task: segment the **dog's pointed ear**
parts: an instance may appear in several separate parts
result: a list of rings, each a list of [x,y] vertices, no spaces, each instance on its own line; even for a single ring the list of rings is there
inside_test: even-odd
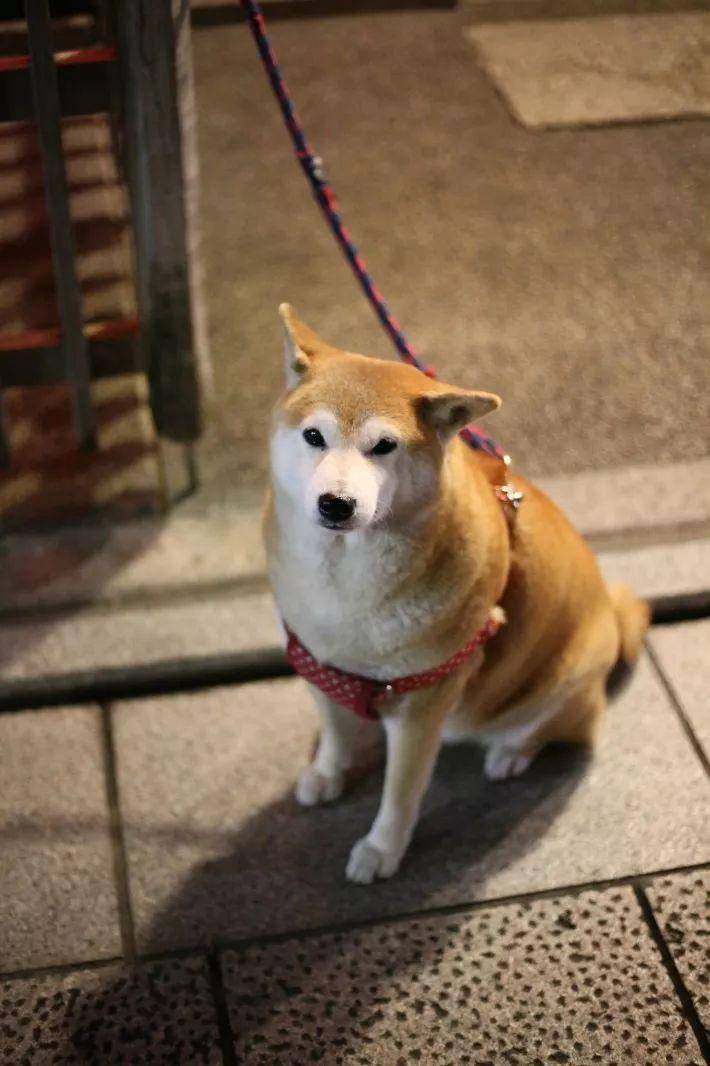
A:
[[[299,343],[298,338],[301,324],[289,304],[283,302],[279,307],[279,312],[284,328],[284,354],[286,383],[289,389],[295,387],[302,376],[308,370],[311,360]]]
[[[434,428],[443,441],[447,441],[467,425],[481,418],[501,406],[501,400],[497,395],[487,392],[464,390],[446,386],[440,391],[425,394],[420,401],[420,413],[425,422]]]
[[[311,365],[313,360],[317,355],[332,354],[335,350],[322,339],[308,326],[298,318],[293,309],[288,303],[282,303],[278,310],[284,327],[285,347],[285,370],[288,389],[295,387]]]

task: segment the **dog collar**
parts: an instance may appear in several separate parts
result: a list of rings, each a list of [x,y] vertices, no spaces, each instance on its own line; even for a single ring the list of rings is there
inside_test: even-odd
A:
[[[504,612],[494,606],[487,621],[468,643],[450,658],[432,669],[387,681],[380,681],[343,671],[330,665],[319,662],[305,647],[293,631],[286,625],[287,641],[286,655],[289,663],[296,673],[319,689],[332,700],[363,718],[375,719],[379,717],[376,708],[388,698],[426,687],[440,680],[461,665],[480,647],[493,637],[505,620]]]

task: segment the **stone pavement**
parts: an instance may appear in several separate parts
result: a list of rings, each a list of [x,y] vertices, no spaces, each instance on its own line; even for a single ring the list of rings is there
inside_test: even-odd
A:
[[[699,1064],[708,1060],[708,920],[710,897],[710,654],[710,501],[689,492],[701,472],[693,465],[562,478],[549,486],[601,550],[601,567],[610,579],[625,578],[655,603],[657,619],[630,687],[612,705],[595,755],[558,749],[547,751],[521,780],[494,785],[483,780],[481,752],[471,747],[447,747],[439,761],[411,851],[396,878],[364,889],[344,881],[346,854],[374,816],[382,767],[355,778],[344,800],[306,812],[292,798],[293,783],[316,738],[315,715],[300,681],[284,677],[245,683],[242,665],[278,645],[278,632],[264,582],[254,513],[223,508],[207,514],[180,513],[164,525],[12,541],[5,546],[0,713],[0,1063],[309,1063],[578,1063]],[[111,670],[130,678],[141,698],[91,699]],[[84,703],[55,706],[59,683],[80,678]],[[216,686],[198,668],[217,659],[233,682]],[[660,495],[645,509],[632,489],[655,481]],[[175,681],[173,663],[196,663],[192,679]],[[686,522],[677,522],[677,505],[693,496]]]
[[[701,695],[710,683],[709,620],[655,628],[646,657],[626,694],[610,708],[603,744],[592,759],[552,750],[520,781],[495,786],[484,782],[479,752],[452,748],[442,755],[410,856],[396,879],[367,889],[347,884],[342,876],[349,845],[366,829],[377,802],[379,771],[357,782],[342,803],[306,812],[291,798],[293,780],[314,739],[315,719],[300,681],[284,680],[97,706],[39,710],[1,717],[3,844],[0,903],[1,1015],[0,1060],[9,1063],[119,1062],[378,1063],[586,1062],[702,1063],[710,1006],[707,999],[710,795],[707,777],[707,703],[684,687],[688,663],[695,663],[693,685]]]

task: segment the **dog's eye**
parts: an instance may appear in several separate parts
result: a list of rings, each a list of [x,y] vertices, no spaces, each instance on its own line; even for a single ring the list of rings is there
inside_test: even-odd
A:
[[[317,428],[308,428],[303,431],[303,437],[308,444],[312,447],[322,449],[326,447],[326,442],[323,436]]]
[[[371,450],[369,454],[380,456],[388,454],[395,450],[397,446],[397,442],[390,438],[381,438]]]

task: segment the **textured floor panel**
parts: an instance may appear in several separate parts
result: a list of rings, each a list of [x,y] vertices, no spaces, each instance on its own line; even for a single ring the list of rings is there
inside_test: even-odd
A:
[[[312,746],[317,722],[303,682],[288,680],[126,703],[116,708],[115,729],[132,898],[139,942],[143,950],[204,944],[211,935],[248,936],[405,912],[436,905],[496,897],[695,863],[710,858],[704,832],[710,818],[710,797],[702,770],[655,675],[644,660],[629,690],[610,710],[597,756],[591,761],[564,749],[547,753],[521,779],[496,785],[484,780],[479,749],[449,747],[442,752],[409,853],[396,877],[366,889],[346,883],[344,872],[350,847],[367,831],[377,809],[382,777],[376,769],[353,783],[341,801],[318,809],[300,809],[293,798],[293,786]]]
[[[262,502],[259,493],[242,493],[228,505],[205,509],[195,499],[159,519],[110,526],[91,524],[29,535],[9,535],[0,542],[0,603],[3,609],[32,609],[36,607],[123,599],[142,595],[152,597],[166,590],[184,589],[186,585],[212,587],[229,582],[246,584],[264,574],[265,564],[260,525]]]
[[[649,639],[658,656],[662,668],[672,685],[680,701],[698,739],[710,759],[710,659],[710,618],[671,626],[655,627],[651,632]],[[710,586],[710,554],[704,569],[706,587]]]
[[[678,543],[665,543],[623,548],[599,553],[599,561],[602,574],[607,582],[623,582],[628,584],[640,595],[647,597],[659,597],[692,593],[707,590],[710,585],[710,539],[706,537]]]
[[[148,388],[143,374],[128,373],[94,380],[91,384],[91,405],[97,424],[97,448],[90,451],[77,451],[72,392],[68,383],[4,389],[3,410],[13,463],[0,475],[0,529],[4,532],[75,523],[123,521],[161,513],[164,508],[158,459],[158,442],[148,403]]]
[[[121,951],[100,740],[99,714],[96,709],[78,708],[0,716],[0,971],[115,956]]]
[[[148,964],[134,970],[115,967],[61,975],[0,982],[0,1062],[13,1066],[50,1066],[109,1066],[145,1063],[187,1066],[222,1063],[217,1028],[205,964],[200,961],[185,959]]]
[[[164,660],[173,661],[188,657],[245,652],[278,645],[281,639],[273,602],[267,593],[244,595],[228,591],[202,596],[195,594],[186,601],[111,607],[107,610],[80,609],[55,617],[44,616],[3,625],[0,663],[3,679],[10,681],[69,672],[140,666]]]
[[[553,20],[535,23],[533,33],[529,21],[469,28],[465,35],[478,47],[484,63],[520,121],[533,128],[561,125],[580,125],[710,114],[710,17],[704,12],[680,12],[674,13]]]
[[[471,914],[409,921],[339,934],[289,941],[227,954],[224,961],[227,996],[238,1053],[249,1066],[297,1066],[310,1061],[368,1066],[407,1066],[411,1063],[546,1066],[553,1063],[635,1063],[698,1066],[702,1060],[630,889],[484,910]]]
[[[705,870],[694,873],[682,874],[654,880],[647,890],[659,923],[685,984],[693,998],[698,1014],[706,1028],[710,1033],[710,871]]]
[[[570,475],[539,479],[538,484],[562,509],[575,526],[585,535],[600,534],[654,527],[656,531],[682,524],[708,523],[710,519],[710,460],[699,460],[694,462],[596,470]]]

